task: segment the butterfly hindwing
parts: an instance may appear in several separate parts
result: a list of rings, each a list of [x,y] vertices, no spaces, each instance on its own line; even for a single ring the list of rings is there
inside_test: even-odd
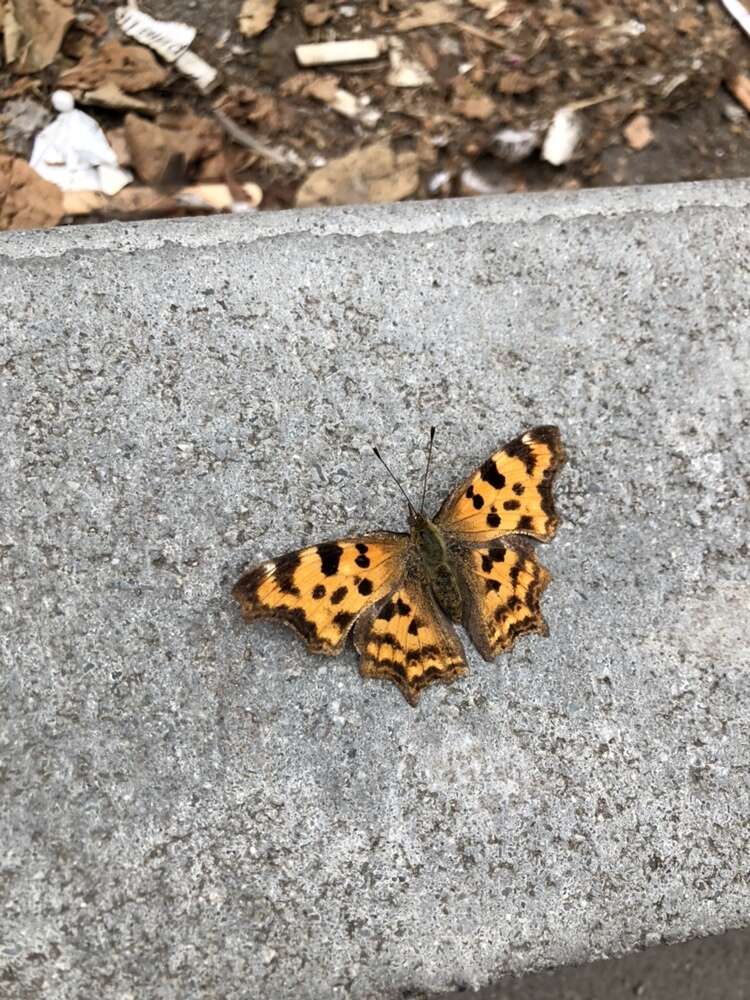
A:
[[[387,679],[396,684],[412,706],[416,705],[422,690],[432,682],[451,683],[468,671],[462,646],[452,626],[420,579],[407,575],[400,587],[381,604],[372,608],[358,621],[354,637],[355,645],[361,655],[360,672],[363,676]]]
[[[547,627],[540,610],[540,598],[550,579],[550,574],[536,559],[532,550],[519,539],[504,539],[490,545],[475,547],[465,546],[454,550],[455,566],[464,598],[464,624],[475,645],[485,660],[491,661],[501,652],[511,647],[519,636],[531,633],[547,634]]]
[[[239,602],[246,619],[278,618],[293,626],[303,638],[311,651],[336,655],[341,651],[352,624],[367,607],[380,600],[400,582],[404,568],[404,555],[409,539],[405,534],[379,533],[329,542],[288,553],[274,560],[270,560],[245,573],[233,588],[232,594]]]
[[[495,539],[509,533],[527,534],[541,540],[553,538],[558,522],[552,494],[554,476],[564,460],[564,452],[558,428],[551,426],[540,426],[524,433],[493,454],[447,498],[434,521],[447,534],[455,535],[471,542],[479,542]]]

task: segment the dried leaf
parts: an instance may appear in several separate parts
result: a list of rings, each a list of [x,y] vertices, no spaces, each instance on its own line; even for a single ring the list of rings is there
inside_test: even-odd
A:
[[[245,0],[238,16],[238,24],[239,30],[245,37],[253,37],[259,35],[268,28],[275,14],[277,0]]]
[[[151,51],[141,45],[123,44],[114,40],[106,43],[76,66],[61,75],[59,83],[64,87],[85,90],[101,88],[102,84],[115,84],[122,93],[134,93],[161,86],[169,76],[169,71],[159,64]]]
[[[409,31],[417,28],[434,26],[441,24],[454,22],[458,15],[456,9],[442,0],[427,0],[410,5],[411,9],[405,10],[399,17],[395,27],[398,32]]]
[[[75,18],[71,6],[73,0],[11,0],[5,20],[5,31],[18,32],[17,40],[12,44],[16,51],[12,60],[7,57],[8,42],[6,38],[6,59],[12,63],[11,69],[14,73],[25,74],[36,72],[49,66],[59,53],[66,31]]]
[[[179,181],[183,184],[185,177],[172,176],[178,164],[183,174],[190,167],[217,155],[222,150],[222,137],[217,125],[212,120],[188,114],[175,119],[162,115],[158,124],[149,122],[134,114],[128,114],[125,119],[125,135],[134,169],[140,178],[147,183],[155,185]]]
[[[160,111],[160,107],[150,105],[146,102],[123,92],[115,81],[107,81],[99,87],[84,94],[82,100],[83,104],[110,108],[118,110],[124,110],[139,111],[145,114],[155,115]]]
[[[56,185],[43,179],[21,158],[0,155],[0,230],[15,229],[44,228],[57,225],[63,216],[62,193]]]
[[[737,101],[744,107],[746,111],[750,112],[750,77],[742,74],[737,74],[727,81],[728,88]]]
[[[628,144],[633,150],[640,151],[650,144],[655,137],[650,125],[650,119],[645,114],[638,114],[630,120],[623,130],[623,134]]]
[[[393,202],[408,197],[416,191],[419,181],[417,158],[414,153],[395,154],[387,141],[381,141],[354,151],[312,172],[297,191],[296,202],[298,206],[351,204],[369,202]]]
[[[41,84],[40,80],[30,77],[20,77],[6,88],[0,92],[0,100],[6,100],[20,96],[30,91],[34,91],[38,94],[41,88]]]

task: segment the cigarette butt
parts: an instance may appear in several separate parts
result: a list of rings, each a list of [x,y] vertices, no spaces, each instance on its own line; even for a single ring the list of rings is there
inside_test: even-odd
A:
[[[370,39],[358,40],[349,40],[300,45],[296,47],[295,52],[298,62],[303,66],[314,66],[334,63],[363,61],[375,59],[382,53],[382,47],[379,39]]]

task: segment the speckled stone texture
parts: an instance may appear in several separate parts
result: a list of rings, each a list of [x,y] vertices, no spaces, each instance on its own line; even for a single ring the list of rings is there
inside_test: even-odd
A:
[[[0,493],[0,858],[0,993],[18,998],[397,998],[491,982],[505,973],[587,960],[750,923],[750,610],[747,464],[750,380],[750,183],[735,182],[640,191],[487,200],[6,235],[0,239],[0,430],[4,456]],[[543,601],[552,636],[527,638],[494,665],[469,652],[472,675],[449,688],[431,688],[414,711],[391,685],[359,679],[352,648],[338,659],[310,657],[294,633],[272,623],[245,626],[228,592],[243,566],[295,546],[363,529],[404,527],[403,503],[368,449],[377,441],[407,485],[418,490],[428,426],[439,424],[429,506],[501,441],[538,422],[559,423],[571,456],[556,490],[563,527],[540,555],[555,577]]]

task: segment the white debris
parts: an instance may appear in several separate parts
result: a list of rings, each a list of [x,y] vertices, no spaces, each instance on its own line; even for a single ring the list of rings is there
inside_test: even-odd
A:
[[[389,50],[390,70],[385,81],[391,86],[406,88],[416,88],[433,82],[431,76],[422,63],[416,60],[407,58],[404,53],[405,45],[403,39],[394,36],[389,39]]]
[[[529,156],[540,143],[540,136],[538,132],[530,129],[521,130],[509,128],[503,128],[495,134],[492,140],[491,149],[494,154],[509,163],[517,163]]]
[[[575,110],[569,107],[562,107],[556,112],[544,140],[542,151],[542,158],[553,165],[558,166],[567,162],[571,159],[582,134],[582,125],[580,117]]]
[[[727,11],[734,17],[746,33],[750,36],[750,12],[740,0],[721,0]]]
[[[217,79],[218,71],[189,49],[196,35],[196,29],[182,22],[170,22],[157,20],[144,13],[133,4],[116,8],[114,17],[122,31],[130,37],[154,50],[167,62],[172,64],[185,75],[193,79],[203,92],[209,91]]]
[[[60,114],[36,136],[30,160],[31,167],[44,178],[54,183],[63,191],[94,191],[112,195],[134,180],[133,175],[119,167],[116,155],[96,121],[84,112],[75,109],[73,96],[66,91],[58,90],[52,94],[52,105]]]

